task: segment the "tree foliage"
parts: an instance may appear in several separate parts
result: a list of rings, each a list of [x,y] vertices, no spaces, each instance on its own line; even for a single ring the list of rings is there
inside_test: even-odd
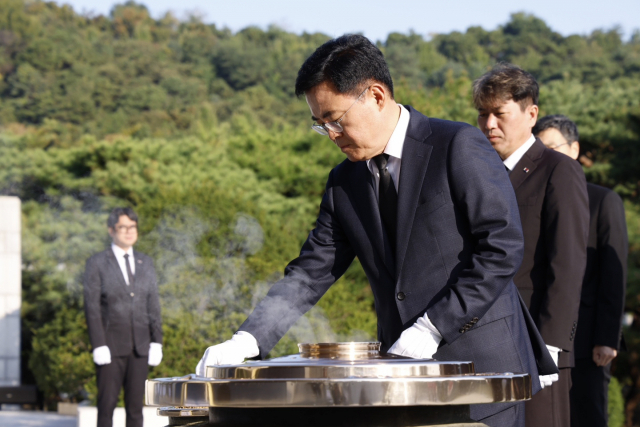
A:
[[[164,315],[165,361],[150,374],[154,376],[179,375],[191,372],[205,347],[229,337],[297,251],[313,224],[329,170],[344,158],[324,137],[309,131],[309,108],[292,94],[297,70],[306,57],[329,37],[323,34],[292,34],[273,25],[265,30],[251,26],[235,33],[192,17],[181,21],[169,14],[154,20],[145,6],[131,1],[115,6],[108,16],[84,16],[53,2],[4,0],[0,12],[0,194],[18,195],[23,202],[23,356],[26,381],[36,381],[50,403],[61,398],[77,399],[96,390],[82,313],[81,276],[86,257],[106,246],[105,214],[115,205],[133,205],[141,216],[139,249],[155,258]],[[377,44],[385,54],[394,78],[396,99],[434,117],[475,123],[476,114],[471,102],[471,82],[500,60],[516,63],[531,72],[541,84],[540,113],[568,115],[579,125],[588,180],[614,189],[625,198],[630,236],[629,283],[626,309],[637,317],[634,326],[625,329],[629,351],[619,356],[615,372],[624,388],[629,424],[635,402],[640,401],[640,330],[640,168],[640,32],[625,41],[617,28],[564,37],[535,16],[517,12],[505,24],[490,32],[480,27],[425,38],[417,33],[393,33]],[[374,339],[376,324],[372,294],[357,260],[346,274],[272,352],[272,356],[295,351],[295,342],[309,340]]]

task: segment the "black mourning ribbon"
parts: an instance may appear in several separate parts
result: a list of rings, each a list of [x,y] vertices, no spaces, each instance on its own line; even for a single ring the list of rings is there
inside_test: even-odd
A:
[[[128,277],[129,285],[133,285],[134,283],[134,275],[133,275],[129,261],[129,254],[126,254],[124,255],[126,267]]]
[[[379,181],[379,196],[378,200],[381,217],[389,238],[393,251],[395,252],[397,229],[397,193],[391,176],[387,167],[389,154],[381,154],[376,156],[372,159],[378,167],[380,180]]]

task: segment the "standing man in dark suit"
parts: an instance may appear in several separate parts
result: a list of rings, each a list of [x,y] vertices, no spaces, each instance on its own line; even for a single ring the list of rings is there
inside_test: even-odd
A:
[[[524,258],[514,280],[549,350],[560,368],[559,380],[526,403],[526,423],[528,427],[568,427],[570,423],[569,391],[571,387],[570,367],[574,365],[574,346],[582,282],[585,269],[589,213],[585,176],[578,163],[563,155],[547,148],[531,134],[538,115],[538,83],[528,72],[509,64],[500,64],[474,82],[473,89],[474,103],[479,112],[478,125],[502,159],[516,194],[524,235]]]
[[[208,348],[195,371],[203,376],[205,366],[240,362],[247,357],[265,357],[296,320],[310,309],[358,256],[373,290],[378,321],[378,337],[384,351],[411,357],[473,361],[479,372],[531,372],[534,393],[539,390],[538,367],[543,374],[557,371],[511,280],[520,264],[523,242],[515,196],[501,161],[482,134],[473,126],[425,117],[411,107],[399,105],[394,101],[392,80],[381,51],[362,35],[347,35],[324,43],[301,65],[296,82],[296,94],[305,96],[312,115],[314,131],[329,137],[348,158],[330,172],[316,224],[295,260],[285,268],[285,277],[274,285],[230,341]],[[492,426],[522,426],[523,404],[505,403],[493,405],[472,405],[471,417]]]
[[[84,301],[87,324],[97,371],[98,399],[98,427],[110,427],[120,390],[123,386],[125,391],[126,427],[143,427],[143,410],[144,386],[148,371],[148,365],[158,366],[162,358],[162,334],[160,308],[156,276],[152,260],[148,256],[133,250],[138,234],[138,217],[131,208],[115,208],[107,219],[108,231],[112,239],[112,247],[89,258],[86,264],[84,279]]]
[[[571,407],[571,425],[575,427],[606,427],[608,423],[608,391],[611,363],[620,348],[627,270],[628,240],[623,202],[614,191],[591,183],[587,183],[590,213],[590,220],[586,270],[583,282],[577,330],[575,337],[575,366],[572,370]],[[577,160],[580,152],[579,136],[576,125],[565,116],[554,115],[541,118],[533,129],[534,134],[548,147]]]

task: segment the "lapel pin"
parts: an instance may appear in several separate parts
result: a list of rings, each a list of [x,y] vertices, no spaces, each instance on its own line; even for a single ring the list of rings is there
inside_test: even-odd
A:
[[[526,167],[523,168],[525,169],[523,169],[525,173],[528,173],[529,171],[530,170]]]

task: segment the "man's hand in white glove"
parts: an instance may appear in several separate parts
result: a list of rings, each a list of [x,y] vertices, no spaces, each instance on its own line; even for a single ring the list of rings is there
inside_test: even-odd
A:
[[[163,356],[162,348],[162,344],[151,342],[150,345],[148,357],[148,365],[153,366],[157,366],[161,363]]]
[[[96,365],[105,365],[111,363],[111,355],[108,346],[101,346],[93,349],[93,360]]]
[[[543,375],[539,376],[540,383],[542,388],[547,387],[552,385],[552,383],[558,381],[559,377],[559,374],[552,374],[550,375]],[[558,366],[559,353],[561,349],[553,346],[547,345],[547,348],[556,366]]]
[[[255,357],[259,354],[259,350],[257,341],[250,333],[243,331],[239,331],[229,340],[217,345],[207,348],[202,358],[196,368],[196,375],[201,376],[205,376],[205,368],[208,366],[238,364],[243,362],[245,358]]]
[[[442,337],[438,330],[429,319],[426,313],[421,317],[410,327],[403,331],[400,337],[391,347],[387,352],[390,353],[408,357],[425,359],[426,358],[431,358],[436,352]]]

